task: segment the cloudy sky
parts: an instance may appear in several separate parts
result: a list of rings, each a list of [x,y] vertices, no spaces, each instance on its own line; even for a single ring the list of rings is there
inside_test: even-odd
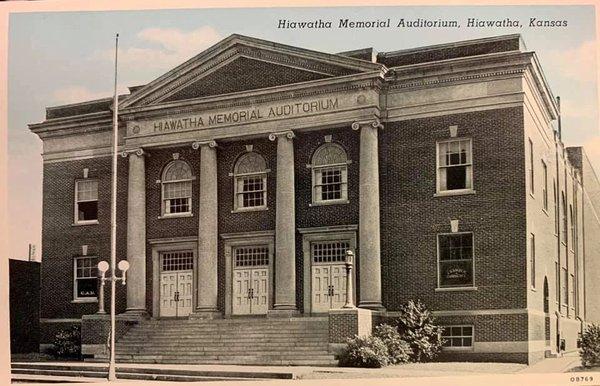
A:
[[[528,49],[536,51],[554,94],[561,96],[563,116],[563,140],[568,145],[583,145],[600,172],[600,137],[598,130],[595,12],[593,6],[522,6],[432,7],[399,7],[295,8],[247,9],[202,9],[98,12],[66,12],[11,14],[9,21],[8,175],[10,258],[27,258],[27,243],[41,244],[41,186],[42,178],[41,141],[27,130],[27,123],[41,122],[44,118],[45,107],[111,96],[113,82],[114,34],[120,32],[119,90],[126,93],[126,86],[145,84],[215,43],[233,33],[237,33],[330,53],[372,46],[379,51],[389,51],[426,45],[512,33],[521,33]],[[413,20],[418,18],[458,20],[462,27],[455,29],[411,29],[353,30],[349,29],[313,30],[277,29],[278,22],[283,19],[293,21],[331,20],[335,26],[340,18],[370,20],[391,18]],[[466,28],[468,17],[483,20],[520,20],[523,27],[485,28]],[[529,28],[529,22],[532,17],[542,20],[567,20],[567,28]]]

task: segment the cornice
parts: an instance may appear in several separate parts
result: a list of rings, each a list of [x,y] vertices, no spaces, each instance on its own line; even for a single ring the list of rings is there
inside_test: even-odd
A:
[[[451,74],[431,76],[429,77],[425,76],[421,79],[405,81],[396,81],[387,85],[387,90],[394,90],[412,88],[425,87],[439,84],[463,82],[494,77],[509,76],[519,76],[525,74],[525,68],[520,68],[516,69],[509,69],[477,73],[466,73],[459,75]]]

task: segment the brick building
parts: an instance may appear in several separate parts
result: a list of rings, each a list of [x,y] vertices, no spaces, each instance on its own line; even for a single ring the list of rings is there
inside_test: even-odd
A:
[[[382,53],[370,49],[328,54],[234,34],[148,84],[130,88],[130,94],[121,96],[119,109],[118,224],[117,255],[130,262],[127,286],[118,286],[117,311],[127,324],[119,334],[126,343],[131,324],[145,332],[184,328],[190,324],[160,324],[172,316],[207,326],[229,320],[273,321],[328,320],[331,344],[393,314],[409,299],[421,299],[436,315],[448,338],[443,358],[529,362],[576,347],[577,335],[586,322],[600,320],[600,306],[591,295],[600,270],[599,219],[600,185],[582,148],[565,148],[561,140],[559,109],[534,52],[527,50],[518,34]],[[95,264],[110,257],[111,98],[48,108],[46,121],[29,126],[44,142],[43,250],[41,314],[43,347],[60,328],[83,321],[84,352],[97,355],[104,338],[95,336],[104,317],[98,314],[98,282]],[[355,250],[354,294],[359,310],[339,310],[346,302],[345,252]]]

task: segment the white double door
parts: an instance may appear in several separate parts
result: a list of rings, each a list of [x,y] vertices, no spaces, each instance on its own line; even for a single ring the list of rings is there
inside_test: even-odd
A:
[[[345,264],[337,264],[314,264],[312,267],[312,312],[326,312],[330,309],[340,308],[346,304],[346,271]]]
[[[235,315],[258,315],[267,313],[269,302],[268,290],[269,286],[268,267],[254,267],[250,268],[235,268],[233,272],[233,290],[232,313]]]
[[[159,312],[161,317],[183,317],[187,316],[192,312],[193,298],[193,270],[183,270],[181,271],[166,271],[161,273],[160,278],[160,308]]]

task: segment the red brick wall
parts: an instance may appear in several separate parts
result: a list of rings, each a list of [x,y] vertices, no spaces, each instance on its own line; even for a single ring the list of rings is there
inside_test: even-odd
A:
[[[500,109],[410,120],[386,124],[379,137],[380,155],[381,238],[383,297],[384,305],[389,310],[394,310],[410,299],[421,299],[432,310],[519,308],[526,308],[525,175],[523,156],[523,108]],[[437,233],[450,232],[450,219],[460,220],[459,231],[473,231],[474,237],[475,291],[435,292],[437,284]],[[473,138],[473,182],[476,194],[447,197],[434,197],[436,190],[436,140],[449,139],[449,125],[458,125],[458,136]]]
[[[359,218],[359,146],[360,140],[358,131],[354,131],[349,127],[302,133],[298,133],[294,143],[295,161],[296,227],[300,228],[339,225],[358,224]],[[332,142],[339,144],[346,150],[348,159],[352,161],[348,166],[348,204],[311,206],[312,198],[312,171],[305,166],[311,163],[312,155],[319,147],[325,143],[324,135],[332,135]],[[297,232],[296,237],[296,295],[298,308],[303,310],[303,263],[302,236]],[[356,277],[360,276],[359,263],[360,254],[357,250]],[[357,295],[360,290],[360,284],[357,280]]]
[[[73,258],[81,255],[81,245],[89,245],[88,256],[98,256],[98,261],[103,260],[110,261],[110,209],[111,175],[111,157],[100,158],[45,164],[43,187],[44,192],[43,205],[43,229],[41,275],[41,318],[78,318],[85,314],[97,312],[97,303],[72,303],[73,297]],[[74,196],[75,180],[83,177],[83,168],[89,168],[89,178],[98,179],[98,225],[73,226]],[[126,255],[126,222],[127,178],[119,178],[118,201],[117,260],[125,259]],[[125,310],[125,288],[118,285],[117,310],[120,312]],[[127,161],[119,156],[119,172],[122,176],[126,175]]]

